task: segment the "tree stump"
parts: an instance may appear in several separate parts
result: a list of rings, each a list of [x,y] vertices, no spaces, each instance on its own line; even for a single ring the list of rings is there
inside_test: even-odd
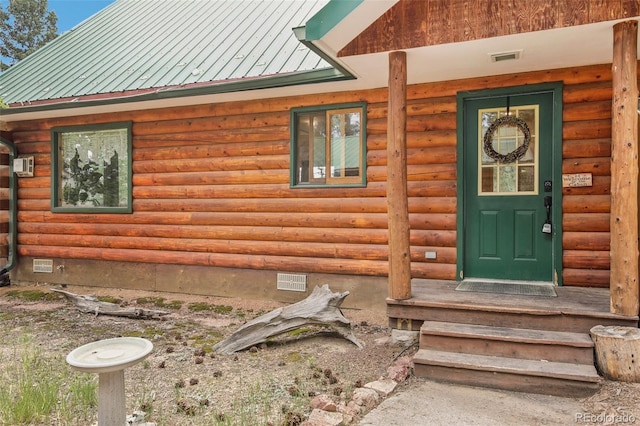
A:
[[[307,325],[325,325],[360,348],[364,345],[355,337],[352,331],[350,321],[345,318],[339,308],[345,298],[349,295],[348,291],[341,293],[333,293],[325,283],[321,288],[316,287],[306,299],[291,305],[277,309],[246,323],[226,339],[216,344],[213,348],[217,353],[230,354],[264,342],[271,338]]]
[[[606,326],[598,325],[591,329],[591,336],[595,343],[596,364],[604,377],[613,380],[629,382],[640,382],[640,329],[631,327],[613,326]]]

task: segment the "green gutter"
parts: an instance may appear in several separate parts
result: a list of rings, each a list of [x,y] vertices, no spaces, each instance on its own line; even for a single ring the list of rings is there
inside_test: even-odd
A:
[[[3,116],[14,114],[99,106],[177,98],[239,92],[244,91],[285,87],[289,86],[348,80],[354,78],[349,72],[341,72],[342,68],[337,69],[329,68],[260,78],[256,78],[209,85],[184,88],[159,88],[155,91],[137,95],[89,100],[76,100],[32,106],[17,106],[13,105],[9,108],[2,111]]]
[[[345,68],[332,57],[327,54],[315,45],[312,40],[308,36],[308,28],[303,26],[304,27],[298,27],[293,29],[294,33],[298,40],[312,51],[321,57],[325,61],[327,62],[345,77],[345,78],[354,79],[356,78]]]
[[[8,148],[9,152],[9,230],[8,243],[9,247],[8,262],[0,271],[0,276],[6,273],[14,267],[16,263],[17,243],[17,177],[13,170],[13,161],[17,156],[17,150],[13,143],[1,137],[0,138],[0,143]]]
[[[312,41],[319,40],[329,32],[340,22],[347,16],[355,10],[364,0],[331,0],[305,24],[307,40]]]

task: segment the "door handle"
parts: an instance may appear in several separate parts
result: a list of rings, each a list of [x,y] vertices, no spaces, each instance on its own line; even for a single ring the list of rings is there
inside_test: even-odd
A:
[[[552,232],[551,215],[552,197],[550,196],[545,196],[543,200],[544,200],[544,205],[546,209],[546,219],[543,225],[542,232],[543,233],[547,234],[551,234]]]

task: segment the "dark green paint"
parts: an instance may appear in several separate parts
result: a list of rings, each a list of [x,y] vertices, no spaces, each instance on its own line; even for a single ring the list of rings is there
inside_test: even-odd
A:
[[[457,239],[458,255],[457,268],[458,278],[484,278],[541,281],[561,281],[561,84],[554,83],[516,88],[462,93],[458,94],[458,235]],[[538,195],[478,196],[477,168],[478,142],[478,109],[505,107],[507,95],[512,106],[540,104],[540,127]],[[543,199],[545,195],[551,195],[553,199],[552,215],[553,235],[542,234],[541,230],[546,216]],[[544,180],[552,180],[554,184],[552,193],[544,193],[543,186]]]

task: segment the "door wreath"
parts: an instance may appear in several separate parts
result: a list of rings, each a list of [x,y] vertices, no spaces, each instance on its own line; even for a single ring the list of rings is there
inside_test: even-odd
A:
[[[523,157],[528,150],[531,138],[531,133],[528,126],[525,121],[517,117],[510,115],[506,115],[495,120],[488,129],[484,137],[483,150],[489,157],[502,163],[512,163]],[[514,150],[506,154],[502,154],[496,151],[493,147],[493,142],[494,134],[502,127],[506,127],[507,126],[515,126],[521,131],[524,137],[523,143]]]

